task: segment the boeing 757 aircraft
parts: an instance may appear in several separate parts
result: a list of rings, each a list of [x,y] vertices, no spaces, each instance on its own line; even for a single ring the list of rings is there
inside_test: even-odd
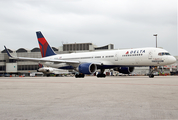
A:
[[[129,74],[134,71],[134,67],[144,67],[149,66],[147,67],[153,66],[149,75],[150,79],[154,77],[153,72],[156,66],[162,66],[172,64],[176,61],[175,57],[171,56],[168,51],[165,50],[160,48],[138,48],[134,49],[114,50],[106,51],[88,52],[82,53],[60,54],[56,54],[50,46],[40,31],[36,32],[41,52],[42,58],[35,58],[19,57],[15,57],[10,54],[5,46],[4,46],[8,55],[13,58],[19,60],[35,61],[45,65],[46,66],[48,66],[61,69],[71,69],[76,70],[78,74],[75,75],[76,78],[85,76],[85,74],[94,74],[99,68],[100,72],[97,76],[98,77],[103,77],[107,76],[104,73],[105,69],[113,69],[120,72],[121,73],[125,74]]]

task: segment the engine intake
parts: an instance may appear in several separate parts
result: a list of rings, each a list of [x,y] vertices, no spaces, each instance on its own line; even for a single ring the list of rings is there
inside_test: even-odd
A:
[[[91,63],[83,63],[79,65],[77,69],[77,71],[78,71],[83,74],[91,74],[96,72],[97,68],[97,66],[95,64]]]

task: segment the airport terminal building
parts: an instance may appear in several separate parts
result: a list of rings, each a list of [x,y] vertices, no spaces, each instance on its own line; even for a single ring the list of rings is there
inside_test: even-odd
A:
[[[8,56],[5,49],[1,51],[0,52],[0,75],[3,76],[11,74],[15,76],[17,75],[17,76],[21,75],[30,76],[31,73],[37,73],[37,68],[38,70],[39,66],[37,62],[26,61],[20,60],[16,60],[8,57]],[[105,45],[107,46],[98,47],[91,43],[74,43],[72,44],[64,44],[58,48],[52,47],[52,48],[56,53],[57,54],[63,54],[81,52],[86,52],[102,50],[112,50],[114,49],[114,45],[113,44]],[[34,48],[30,50],[28,50],[24,48],[19,48],[18,50],[14,50],[8,49],[10,53],[14,56],[22,57],[41,58],[41,53],[39,48]],[[176,56],[177,62],[176,64],[167,66],[159,66],[160,69],[170,74],[170,72],[177,72],[178,66],[177,67],[178,61],[178,56]],[[143,75],[147,74],[149,72],[149,68],[147,67],[138,67],[134,69],[134,74]],[[114,70],[105,70],[108,72],[114,72],[111,74],[118,74],[115,72],[112,71]]]

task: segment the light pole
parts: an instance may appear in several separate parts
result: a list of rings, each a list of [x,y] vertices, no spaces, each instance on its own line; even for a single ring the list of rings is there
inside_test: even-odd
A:
[[[157,47],[157,37],[158,35],[157,34],[153,34],[153,36],[156,36],[156,49]]]

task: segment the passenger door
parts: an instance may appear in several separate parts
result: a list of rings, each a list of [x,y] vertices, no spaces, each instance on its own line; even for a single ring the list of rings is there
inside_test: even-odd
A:
[[[115,53],[115,61],[118,61],[118,53]]]
[[[148,55],[148,59],[152,59],[153,55],[153,51],[149,51]]]

